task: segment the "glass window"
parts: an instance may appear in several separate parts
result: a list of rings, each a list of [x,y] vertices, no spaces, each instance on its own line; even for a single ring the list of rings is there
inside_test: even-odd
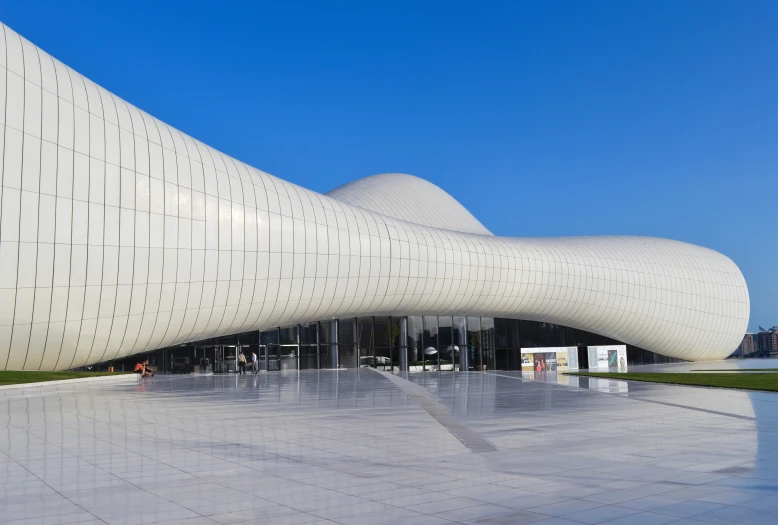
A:
[[[355,342],[354,331],[354,325],[355,323],[353,318],[349,319],[343,319],[339,320],[338,325],[338,342],[342,344],[352,344]]]
[[[539,346],[544,347],[550,347],[561,346],[562,342],[562,332],[559,326],[551,323],[538,323],[539,326],[540,336]]]
[[[400,364],[400,354],[401,350],[400,345],[407,346],[407,341],[400,341],[402,317],[392,317],[391,319],[390,332],[391,330],[390,339],[391,343],[390,347],[392,366],[395,371],[399,370]]]
[[[495,325],[496,348],[507,348],[508,346],[507,324],[505,319],[494,319]]]
[[[464,345],[467,343],[466,328],[466,317],[453,317],[452,337],[454,345]]]
[[[320,343],[335,343],[335,325],[338,321],[333,320],[329,321],[323,321],[319,323],[320,337]]]
[[[359,353],[359,367],[370,367],[375,365],[374,353],[373,328],[372,318],[368,317],[358,318],[357,331],[358,329]]]
[[[384,370],[388,371],[392,369],[391,348],[392,344],[390,317],[375,317],[373,320],[373,330],[374,358],[372,366]]]
[[[437,316],[423,316],[424,332],[423,349],[424,357],[423,356],[425,370],[437,370],[438,364],[439,329]]]
[[[390,329],[390,317],[374,317],[374,347],[390,348],[392,346],[392,335]]]
[[[356,368],[357,366],[356,346],[353,344],[348,344],[338,343],[338,352],[339,368]]]
[[[271,329],[273,330],[264,331],[260,332],[260,336],[261,344],[267,345],[270,344],[278,344],[278,329]]]
[[[504,348],[499,348],[495,350],[495,366],[497,370],[509,370],[508,365],[509,355],[508,357],[509,350]]]
[[[318,368],[318,364],[317,345],[301,345],[299,354],[299,365],[300,369],[314,369]]]
[[[310,323],[308,324],[300,325],[300,344],[317,344],[317,331],[318,323]]]
[[[409,371],[421,371],[423,355],[422,348],[423,350],[423,326],[422,317],[416,316],[409,316],[407,319],[407,334],[408,356]]]
[[[466,317],[453,317],[452,326],[452,339],[454,370],[467,370],[470,368],[469,361],[469,353],[467,345],[467,340]]]
[[[279,331],[280,344],[297,344],[297,326],[282,327]]]
[[[452,343],[453,339],[453,324],[451,316],[438,316],[438,369],[441,371],[453,371],[455,364],[455,354],[454,347]]]
[[[448,316],[438,316],[439,334],[439,343],[440,347],[451,345],[453,341],[453,334],[452,336],[453,326],[452,317]]]
[[[333,367],[332,356],[333,358],[333,345],[324,344],[320,344],[319,349],[319,362],[320,368],[324,369],[328,369]]]
[[[240,334],[240,343],[243,345],[249,344],[250,345],[255,345],[259,343],[259,331],[251,331],[253,332],[248,332]]]
[[[423,316],[423,323],[424,327],[423,336],[423,344],[425,348],[428,347],[438,348],[438,318],[435,316]]]
[[[520,348],[519,340],[518,327],[518,320],[506,319],[507,337],[507,348],[516,349]]]
[[[193,354],[190,346],[185,347],[176,347],[167,349],[166,356],[167,361],[165,368],[167,373],[180,374],[189,374],[194,368]]]
[[[358,327],[360,352],[360,356],[372,356],[373,354],[374,343],[373,336],[373,322],[371,317],[364,317],[358,319]]]
[[[392,360],[391,349],[386,347],[376,347],[375,350],[375,356],[371,359],[372,367],[387,371],[392,371]]]

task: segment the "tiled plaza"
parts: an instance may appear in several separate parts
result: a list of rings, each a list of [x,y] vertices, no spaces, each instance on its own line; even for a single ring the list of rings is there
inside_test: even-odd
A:
[[[81,383],[0,391],[0,411],[4,432],[0,438],[0,521],[5,524],[251,524],[440,525],[452,523],[566,525],[603,523],[637,525],[729,523],[778,524],[778,395],[773,394],[569,378],[561,381],[556,376],[523,378],[521,372],[412,374],[406,379],[367,369],[263,373],[256,375],[165,376],[139,381]]]

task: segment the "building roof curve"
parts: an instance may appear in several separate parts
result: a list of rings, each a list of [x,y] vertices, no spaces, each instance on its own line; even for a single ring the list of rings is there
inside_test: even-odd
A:
[[[339,201],[397,219],[425,226],[472,234],[494,235],[451,195],[431,182],[413,175],[398,173],[384,173],[361,178],[343,185],[330,191],[326,195]]]

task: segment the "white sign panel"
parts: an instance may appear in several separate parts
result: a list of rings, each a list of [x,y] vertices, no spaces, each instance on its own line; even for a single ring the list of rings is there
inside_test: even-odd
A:
[[[578,347],[569,347],[568,352],[568,370],[579,370],[578,351]]]
[[[602,346],[588,346],[589,364],[589,369],[611,369],[615,368],[621,370],[627,370],[627,358],[626,345],[606,345]]]

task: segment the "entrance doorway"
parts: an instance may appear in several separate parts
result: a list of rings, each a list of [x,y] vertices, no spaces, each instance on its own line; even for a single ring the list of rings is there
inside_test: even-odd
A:
[[[233,345],[218,345],[214,347],[214,352],[213,373],[233,373],[237,372],[237,357],[238,347]]]

